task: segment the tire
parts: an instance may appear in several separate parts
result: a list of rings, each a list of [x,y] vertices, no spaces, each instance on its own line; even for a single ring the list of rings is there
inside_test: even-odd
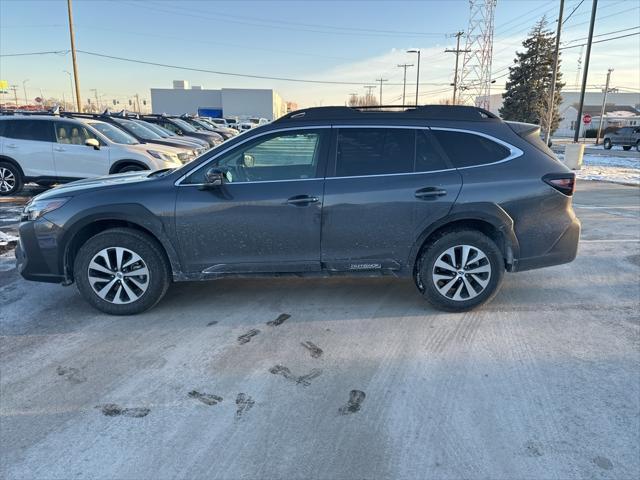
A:
[[[20,169],[13,163],[0,161],[0,196],[14,195],[23,190],[24,181]]]
[[[640,152],[640,139],[638,142],[637,140],[635,147],[636,147],[636,151]]]
[[[631,147],[629,144],[628,146],[624,146],[622,147],[624,151],[628,151],[632,148]]]
[[[156,305],[164,296],[170,284],[170,268],[160,245],[151,237],[136,230],[125,228],[117,228],[104,231],[92,237],[81,247],[76,256],[74,264],[74,275],[78,290],[91,305],[102,312],[114,315],[134,315],[145,311]],[[133,276],[132,272],[141,271],[145,266],[148,272]],[[119,266],[117,260],[118,248],[122,252]],[[106,273],[110,270],[115,272]]]
[[[123,173],[130,172],[148,170],[138,165],[132,164],[130,165],[126,165],[119,169],[116,173]]]
[[[457,229],[443,232],[423,247],[416,266],[416,285],[428,302],[437,309],[452,312],[461,312],[470,310],[489,301],[496,295],[503,280],[505,268],[502,252],[490,238],[477,230]],[[471,270],[482,270],[482,272],[465,274],[461,262],[465,249],[468,253],[466,269]],[[455,264],[451,268],[445,269],[437,265]],[[451,254],[456,257],[454,263]]]
[[[603,144],[604,149],[609,150],[612,148],[612,143],[610,139],[606,138],[605,137]]]

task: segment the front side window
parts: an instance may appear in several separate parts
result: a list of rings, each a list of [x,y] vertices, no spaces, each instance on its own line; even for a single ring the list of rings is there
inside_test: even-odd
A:
[[[339,130],[338,137],[336,168],[336,177],[343,177],[406,173],[413,172],[415,151],[415,131],[411,129],[377,128],[344,128]]]
[[[86,140],[91,138],[96,139],[96,136],[85,127],[76,123],[66,122],[55,122],[55,131],[57,143],[65,144],[84,145]]]
[[[205,171],[212,167],[218,168],[224,173],[228,183],[307,179],[316,177],[322,140],[325,132],[318,130],[306,130],[299,132],[281,132],[259,137],[243,144],[222,155],[211,163],[207,164],[188,177],[184,183],[189,184],[198,184],[205,183],[204,176]]]
[[[52,122],[47,120],[33,120],[27,119],[25,120],[7,120],[3,122],[5,124],[3,136],[14,139],[38,141],[45,141],[49,142],[53,141]]]
[[[504,146],[486,137],[467,132],[432,129],[433,133],[436,139],[454,166],[458,168],[494,163],[506,159],[511,154],[510,150]]]

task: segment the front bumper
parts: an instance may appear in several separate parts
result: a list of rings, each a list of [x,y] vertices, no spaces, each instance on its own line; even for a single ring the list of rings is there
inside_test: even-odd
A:
[[[27,280],[54,283],[61,283],[65,281],[65,277],[63,269],[63,254],[57,243],[62,231],[59,227],[46,219],[42,218],[35,221],[24,222],[20,224],[19,233],[19,241],[15,250],[16,260],[16,266],[20,274]]]

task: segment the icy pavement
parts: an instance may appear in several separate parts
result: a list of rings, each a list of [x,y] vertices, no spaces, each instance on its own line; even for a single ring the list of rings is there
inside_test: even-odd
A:
[[[588,180],[603,181],[627,185],[632,185],[636,186],[640,185],[640,153],[635,157],[628,157],[597,155],[586,153],[583,159],[583,166],[581,170],[575,171],[577,178],[583,180]],[[557,156],[562,162],[564,159],[564,154],[557,154]]]

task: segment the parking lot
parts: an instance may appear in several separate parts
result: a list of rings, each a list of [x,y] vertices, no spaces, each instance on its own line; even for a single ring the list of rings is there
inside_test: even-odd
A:
[[[640,475],[640,309],[640,198],[638,188],[597,182],[580,182],[574,203],[584,228],[578,258],[569,265],[507,275],[501,292],[491,304],[467,314],[446,314],[429,308],[410,281],[391,279],[241,279],[174,285],[163,302],[150,312],[134,317],[112,317],[96,312],[83,301],[75,288],[25,282],[11,266],[10,253],[0,257],[0,353],[2,360],[0,419],[3,478],[329,478],[488,478],[492,479],[589,478],[632,479]],[[6,213],[20,201],[0,207]]]

